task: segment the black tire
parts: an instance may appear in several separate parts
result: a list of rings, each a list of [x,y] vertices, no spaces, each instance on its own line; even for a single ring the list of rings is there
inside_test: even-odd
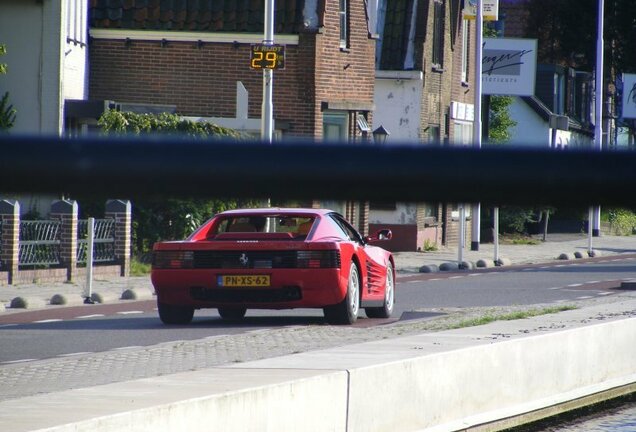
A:
[[[383,307],[368,307],[364,309],[368,318],[390,318],[394,308],[395,298],[395,290],[394,271],[392,266],[390,263],[387,267],[387,276],[385,286],[385,297]]]
[[[188,324],[192,321],[194,313],[194,308],[185,306],[178,306],[166,304],[157,301],[159,316],[161,320],[164,324],[170,324],[181,325]]]
[[[243,319],[245,316],[247,308],[237,307],[239,308],[223,307],[218,308],[218,312],[221,317],[226,320],[237,321]]]
[[[339,303],[335,305],[326,307],[323,309],[325,318],[330,324],[345,325],[349,325],[355,323],[357,319],[360,307],[360,279],[357,267],[353,262],[351,265],[348,281],[347,292],[344,299]]]

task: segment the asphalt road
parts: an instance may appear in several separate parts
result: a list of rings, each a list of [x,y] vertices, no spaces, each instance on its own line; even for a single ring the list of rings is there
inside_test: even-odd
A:
[[[250,310],[245,320],[240,323],[229,323],[220,319],[215,310],[196,311],[193,323],[188,326],[165,326],[159,321],[153,300],[120,304],[87,306],[25,312],[0,316],[0,365],[118,350],[129,350],[168,342],[204,339],[294,327],[326,326],[320,310],[267,311]],[[361,318],[354,327],[361,328],[384,326],[398,320],[425,319],[447,309],[542,304],[560,304],[593,298],[616,295],[623,280],[636,278],[636,258],[614,258],[591,262],[556,263],[453,273],[415,274],[398,278],[397,301],[394,318],[387,320]]]

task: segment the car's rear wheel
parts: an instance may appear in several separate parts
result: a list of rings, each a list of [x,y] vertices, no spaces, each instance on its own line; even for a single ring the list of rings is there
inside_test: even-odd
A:
[[[234,321],[243,319],[246,313],[247,308],[240,308],[242,307],[234,308],[226,307],[218,308],[218,312],[221,317],[226,320],[230,320]]]
[[[389,263],[387,267],[387,273],[385,285],[385,290],[384,303],[382,307],[371,307],[365,308],[366,315],[370,318],[389,318],[393,311],[395,298],[394,283],[394,273],[392,265]]]
[[[191,322],[194,314],[194,308],[192,307],[171,305],[159,302],[157,302],[158,308],[159,316],[161,320],[164,324],[175,324],[180,325],[187,324]]]
[[[360,280],[357,267],[354,263],[352,263],[350,269],[348,281],[347,292],[344,299],[338,304],[324,308],[324,315],[328,322],[332,324],[353,324],[357,319],[359,311],[360,301]]]

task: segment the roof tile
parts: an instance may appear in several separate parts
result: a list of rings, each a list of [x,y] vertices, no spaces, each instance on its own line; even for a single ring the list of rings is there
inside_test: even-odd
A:
[[[264,19],[264,0],[89,0],[90,10],[90,25],[94,28],[104,28],[170,30],[231,32],[262,32]],[[305,0],[277,0],[275,15],[276,33],[297,33],[302,29]]]

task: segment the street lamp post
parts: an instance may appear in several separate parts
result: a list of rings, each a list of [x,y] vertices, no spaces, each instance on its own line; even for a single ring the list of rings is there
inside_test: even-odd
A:
[[[386,141],[390,132],[382,125],[381,125],[372,132],[375,144],[381,144],[379,145],[385,144]]]
[[[482,69],[483,47],[483,0],[477,0],[476,15],[476,37],[475,74],[474,116],[473,144],[475,148],[480,149],[482,144]],[[479,250],[480,238],[480,203],[476,203],[472,205],[471,244],[471,250],[475,251]]]
[[[598,0],[598,7],[597,36],[596,55],[595,78],[595,128],[594,132],[595,142],[594,148],[598,151],[602,151],[602,137],[603,131],[602,124],[603,102],[603,75],[604,53],[604,0]],[[593,216],[588,222],[589,250],[591,254],[592,248],[592,237],[600,236],[600,206],[595,206],[590,214]]]
[[[273,135],[273,104],[272,100],[273,90],[273,70],[270,68],[263,68],[263,94],[261,124],[261,139],[271,144]],[[270,46],[274,44],[274,0],[265,0],[264,32],[263,45],[268,45]]]
[[[273,135],[273,70],[270,68],[263,68],[263,94],[261,120],[261,137],[262,141],[272,144]],[[268,45],[270,46],[274,44],[274,0],[265,0],[264,32],[263,45]],[[269,218],[267,218],[265,230],[269,233]],[[266,203],[267,207],[271,207],[271,200],[269,197]]]

